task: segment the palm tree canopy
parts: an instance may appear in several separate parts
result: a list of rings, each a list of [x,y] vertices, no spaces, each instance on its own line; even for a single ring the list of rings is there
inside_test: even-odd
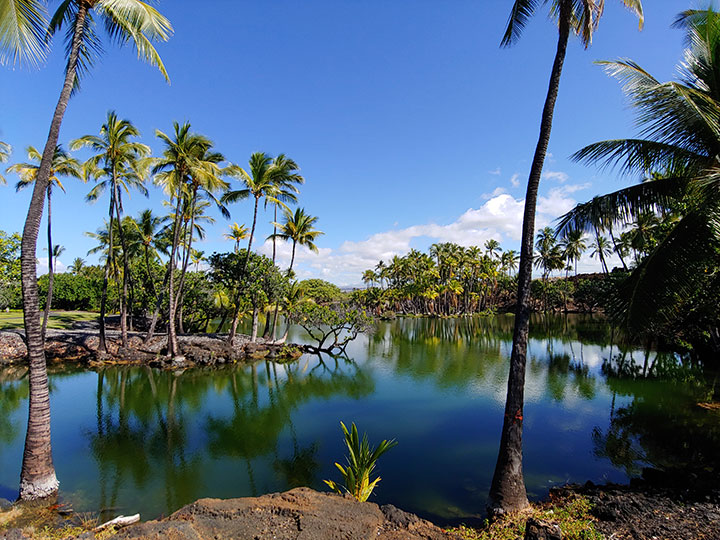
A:
[[[304,208],[297,208],[294,213],[286,209],[283,210],[284,216],[284,223],[274,223],[278,228],[279,232],[268,237],[269,238],[276,237],[288,241],[292,241],[309,249],[314,252],[318,252],[318,249],[314,242],[317,237],[325,233],[313,228],[318,218],[305,213]]]
[[[80,48],[75,86],[77,88],[80,80],[90,69],[99,55],[103,52],[102,41],[96,30],[95,15],[100,18],[110,39],[121,46],[130,42],[137,51],[138,58],[158,68],[169,83],[169,77],[161,58],[151,42],[156,41],[168,41],[174,31],[168,19],[147,3],[139,0],[94,0],[90,5],[85,21]],[[78,9],[80,2],[76,0],[64,0],[54,14],[49,24],[48,33],[51,36],[62,30],[63,26],[67,26],[66,37],[66,51],[69,56]]]
[[[224,234],[224,238],[238,242],[248,237],[249,231],[247,227],[244,224],[240,225],[236,222],[230,226],[230,232]]]
[[[227,191],[229,185],[221,176],[233,174],[234,168],[219,166],[225,159],[223,155],[212,150],[213,144],[209,138],[193,132],[189,123],[180,124],[174,121],[172,136],[156,129],[156,136],[166,145],[162,156],[154,161],[152,169],[155,183],[163,188],[172,200],[177,196],[190,197],[197,194],[216,204],[223,215],[228,218],[230,214],[215,194]]]
[[[505,33],[501,42],[501,46],[509,46],[515,43],[520,37],[529,20],[541,6],[550,3],[551,18],[557,19],[560,13],[561,4],[568,2],[570,9],[570,27],[580,38],[584,46],[588,47],[591,43],[593,34],[596,30],[604,10],[604,0],[515,0],[509,18]],[[642,29],[644,22],[644,14],[641,0],[622,0],[623,4],[629,9],[636,14],[639,20],[639,28]]]
[[[679,81],[660,82],[630,59],[603,63],[607,72],[620,80],[636,114],[640,133],[638,138],[601,141],[583,148],[573,156],[577,161],[617,168],[624,174],[638,174],[643,181],[639,184],[594,199],[575,208],[561,219],[559,228],[603,228],[617,224],[634,226],[622,236],[635,251],[648,255],[638,265],[614,299],[613,308],[618,320],[632,330],[645,331],[666,323],[678,314],[678,302],[693,296],[700,286],[711,256],[720,248],[720,202],[716,195],[720,180],[720,94],[718,54],[720,47],[720,14],[710,10],[700,11],[690,10],[680,14],[675,25],[685,30],[688,47],[679,70]],[[653,233],[660,216],[671,225],[671,230],[658,241]],[[677,221],[667,220],[671,215],[678,215]]]
[[[107,188],[112,190],[114,181],[128,194],[131,187],[139,190],[146,197],[148,193],[144,183],[149,163],[148,158],[151,152],[149,146],[132,140],[140,136],[139,130],[127,119],[119,119],[114,110],[107,113],[106,122],[101,126],[99,135],[86,135],[75,140],[71,141],[71,150],[77,150],[86,146],[96,153],[83,164],[85,179],[93,178],[98,182],[85,198],[89,201],[96,201]]]
[[[48,24],[47,19],[46,3],[39,0],[3,0],[0,4],[0,63],[4,65],[22,63],[35,67],[46,58],[47,46],[45,38]]]
[[[64,176],[82,179],[82,168],[78,160],[73,157],[58,144],[55,149],[51,165],[49,182],[48,187],[57,186],[63,191],[66,190],[60,181],[58,176]],[[16,190],[19,191],[35,182],[40,165],[41,158],[41,154],[34,146],[28,146],[27,151],[28,159],[34,163],[17,163],[7,168],[7,172],[12,172],[17,174],[20,178],[16,185]]]

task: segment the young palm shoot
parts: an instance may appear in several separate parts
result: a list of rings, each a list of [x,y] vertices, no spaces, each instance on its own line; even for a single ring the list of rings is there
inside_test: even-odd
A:
[[[374,449],[370,448],[366,432],[360,440],[355,422],[351,423],[351,431],[341,422],[340,424],[344,434],[345,442],[349,452],[347,459],[348,465],[344,467],[338,463],[334,463],[341,473],[345,481],[345,485],[341,485],[331,480],[323,480],[327,485],[339,494],[348,493],[361,502],[367,501],[374,489],[381,479],[379,476],[371,481],[371,476],[378,458],[388,450],[398,444],[394,439],[389,441],[384,440]]]

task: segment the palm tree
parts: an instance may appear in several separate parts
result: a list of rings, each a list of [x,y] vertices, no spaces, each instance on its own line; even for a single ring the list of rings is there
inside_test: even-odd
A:
[[[297,245],[306,247],[317,254],[318,249],[314,242],[316,238],[324,233],[313,228],[318,218],[306,214],[303,208],[297,208],[294,213],[286,209],[284,211],[284,217],[285,219],[283,223],[274,223],[274,226],[280,230],[270,237],[282,239],[286,241],[292,241],[292,254],[288,272],[292,272]]]
[[[249,259],[257,221],[257,215],[259,200],[264,197],[278,195],[278,188],[275,180],[272,156],[262,152],[256,152],[251,155],[249,162],[249,172],[242,168],[236,166],[232,168],[231,175],[240,180],[244,187],[237,190],[230,190],[223,196],[222,201],[226,203],[230,203],[245,199],[252,196],[254,200],[253,220],[251,225],[247,249],[241,273],[245,273]],[[228,337],[229,342],[233,343],[239,321],[240,309],[239,295],[243,292],[239,289],[234,303],[236,311],[231,326]]]
[[[518,253],[514,250],[509,250],[502,253],[501,258],[501,264],[504,269],[510,274],[516,270],[518,265],[519,257]]]
[[[52,191],[55,186],[65,193],[65,188],[58,177],[64,176],[82,179],[80,163],[61,147],[57,146],[53,155],[49,180],[46,191],[48,208],[47,231],[47,249],[50,254],[52,250]],[[41,155],[35,147],[29,146],[27,150],[28,159],[36,163],[17,163],[8,168],[7,172],[16,173],[20,178],[16,185],[16,191],[22,190],[35,182],[37,177]],[[48,262],[48,289],[41,332],[44,342],[52,299],[54,280],[54,264],[53,257],[49,255]]]
[[[567,231],[565,237],[562,242],[561,247],[563,251],[563,255],[569,264],[574,263],[575,274],[577,277],[577,265],[583,253],[586,251],[587,247],[584,240],[584,231],[577,229]]]
[[[167,74],[158,54],[152,45],[153,40],[167,41],[173,30],[168,20],[152,7],[139,0],[97,0],[93,2],[82,0],[67,0],[61,3],[50,24],[49,35],[55,35],[66,23],[70,28],[68,35],[68,58],[63,86],[54,112],[24,227],[21,251],[21,264],[24,319],[30,369],[30,394],[28,424],[20,483],[20,498],[24,500],[42,498],[54,494],[59,486],[53,466],[50,439],[50,423],[49,394],[41,328],[38,316],[38,293],[36,267],[36,246],[45,195],[50,176],[52,159],[58,140],[61,125],[72,91],[78,87],[78,75],[87,71],[99,47],[99,38],[94,30],[94,13],[102,18],[110,36],[120,43],[132,42],[141,58],[158,67],[167,79]]]
[[[284,223],[273,222],[273,226],[279,231],[270,236],[274,242],[276,238],[282,239],[286,241],[292,241],[292,252],[290,264],[288,270],[288,276],[292,276],[292,270],[296,252],[296,248],[298,244],[307,248],[316,253],[318,249],[314,242],[316,238],[324,233],[313,228],[318,218],[306,214],[303,208],[297,208],[293,214],[287,209],[283,209],[284,217]],[[276,303],[272,326],[272,331],[274,336],[277,320],[279,303]]]
[[[224,238],[229,240],[233,240],[235,243],[234,249],[235,253],[239,253],[239,247],[240,241],[248,237],[248,230],[244,224],[240,225],[236,222],[230,226],[230,232],[224,234]]]
[[[720,68],[715,52],[720,45],[720,14],[712,10],[700,11],[689,10],[680,14],[674,25],[686,30],[688,46],[680,70],[680,81],[661,82],[630,60],[604,62],[607,72],[620,80],[637,114],[642,137],[602,141],[583,148],[573,156],[577,161],[619,167],[624,174],[635,174],[642,179],[640,183],[597,198],[604,218],[611,223],[634,226],[620,236],[639,254],[646,251],[646,258],[637,257],[637,265],[611,301],[615,320],[633,333],[653,335],[659,328],[678,318],[682,302],[709,286],[707,269],[716,266],[715,254],[720,244],[720,206],[716,197],[720,167],[718,152],[720,145],[716,119],[720,113],[720,91],[715,74]],[[560,222],[564,227],[590,227],[591,216],[584,202],[565,215]],[[652,237],[658,215],[671,216],[679,206],[683,208],[677,221],[664,220],[669,230],[658,242]],[[716,314],[716,306],[702,306],[695,303],[692,308],[695,312],[704,309]],[[717,336],[717,327],[708,326],[704,331]],[[709,316],[708,325],[718,324]]]
[[[273,178],[275,185],[274,190],[265,197],[265,205],[272,202],[274,211],[273,222],[273,235],[278,231],[274,224],[278,221],[277,213],[278,207],[287,208],[287,203],[297,203],[297,193],[299,192],[296,184],[304,184],[304,178],[298,172],[299,168],[295,161],[289,158],[283,154],[279,154],[273,161]],[[276,258],[276,246],[275,237],[273,237],[272,261],[275,262]]]
[[[205,253],[204,251],[197,250],[193,249],[191,255],[191,260],[194,265],[195,263],[195,272],[199,271],[199,264],[207,259],[204,257]]]
[[[68,268],[70,272],[76,275],[80,275],[86,264],[85,260],[79,257],[76,257]]]
[[[609,273],[605,257],[612,253],[612,249],[608,240],[603,236],[597,234],[596,239],[589,247],[593,250],[590,255],[593,258],[598,258],[605,274]]]
[[[486,253],[489,257],[493,258],[497,256],[497,253],[500,249],[500,243],[495,239],[491,239],[486,241],[484,245]]]
[[[182,125],[175,122],[172,137],[158,130],[155,135],[166,145],[162,157],[157,160],[153,168],[156,183],[162,186],[169,198],[169,203],[175,208],[172,217],[172,241],[168,266],[169,285],[168,342],[168,355],[173,358],[180,356],[175,323],[182,295],[185,275],[189,262],[194,233],[198,231],[197,219],[208,203],[199,199],[203,197],[215,202],[223,213],[227,215],[227,211],[214,194],[226,191],[229,185],[220,177],[228,171],[218,165],[225,158],[220,154],[212,151],[212,143],[207,137],[191,132],[189,122]],[[175,275],[175,266],[178,261],[181,267],[180,277],[176,288]]]
[[[58,244],[54,245],[51,254],[51,258],[53,259],[55,266],[57,263],[57,261],[60,256],[66,251],[65,247]]]
[[[105,313],[109,272],[114,258],[113,241],[114,223],[122,223],[122,189],[128,194],[131,186],[147,196],[147,190],[144,185],[146,159],[152,150],[146,145],[132,140],[140,135],[139,130],[128,120],[120,120],[114,111],[109,111],[106,122],[101,126],[99,136],[86,135],[71,142],[71,148],[75,150],[85,147],[90,148],[96,153],[84,163],[86,176],[93,176],[97,183],[87,196],[87,201],[95,202],[106,189],[110,191],[108,215],[109,219],[109,238],[111,258],[106,261],[100,310],[100,339],[99,348],[107,352],[105,329]],[[123,227],[118,227],[123,257],[123,268],[122,291],[120,306],[120,321],[122,345],[128,347],[127,323],[128,290],[130,275],[128,260],[128,247]]]
[[[45,38],[47,26],[47,14],[45,2],[37,0],[6,0],[0,3],[0,63],[4,65],[10,64],[23,63],[34,66],[45,59],[47,47]]]
[[[505,412],[498,457],[489,495],[488,508],[492,514],[524,509],[528,504],[522,470],[522,436],[525,372],[530,310],[529,302],[533,255],[533,239],[535,227],[535,215],[539,184],[550,138],[554,110],[569,37],[572,30],[578,34],[585,48],[589,45],[603,10],[604,0],[589,0],[582,2],[571,0],[553,0],[551,12],[558,22],[558,42],[540,125],[540,132],[530,171],[525,201],[518,280],[517,304]],[[548,0],[515,0],[501,45],[509,46],[519,39],[527,22],[541,4],[546,4]],[[623,0],[624,4],[638,14],[641,27],[643,19],[641,0]]]

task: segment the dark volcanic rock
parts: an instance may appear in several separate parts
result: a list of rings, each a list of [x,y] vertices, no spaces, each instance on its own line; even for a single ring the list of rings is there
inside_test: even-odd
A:
[[[534,518],[531,518],[527,521],[526,526],[524,540],[562,540],[562,533],[558,524]]]
[[[600,532],[614,540],[665,540],[720,539],[720,496],[711,477],[705,482],[687,482],[691,475],[686,473],[686,482],[678,483],[679,474],[674,473],[666,474],[654,472],[647,474],[648,479],[636,479],[629,485],[596,485],[589,483],[583,486],[574,485],[551,489],[550,496],[561,499],[569,494],[579,494],[587,498],[591,505],[591,513],[597,519],[596,526]]]
[[[452,540],[458,538],[445,532],[426,521],[391,507],[384,507],[383,511],[374,503],[360,503],[352,499],[333,494],[320,493],[308,488],[297,488],[284,493],[267,495],[261,497],[224,500],[212,499],[202,499],[181,509],[165,520],[146,523],[132,526],[120,532],[119,538],[153,539],[172,538],[179,540],[191,540],[211,538],[235,539],[314,540]]]

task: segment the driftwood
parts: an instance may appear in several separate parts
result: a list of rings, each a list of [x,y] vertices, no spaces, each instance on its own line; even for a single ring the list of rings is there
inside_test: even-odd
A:
[[[114,527],[118,528],[127,526],[136,523],[140,521],[140,514],[136,514],[131,516],[119,516],[107,522],[100,525],[93,530],[93,532],[99,532],[105,529],[110,527]]]

